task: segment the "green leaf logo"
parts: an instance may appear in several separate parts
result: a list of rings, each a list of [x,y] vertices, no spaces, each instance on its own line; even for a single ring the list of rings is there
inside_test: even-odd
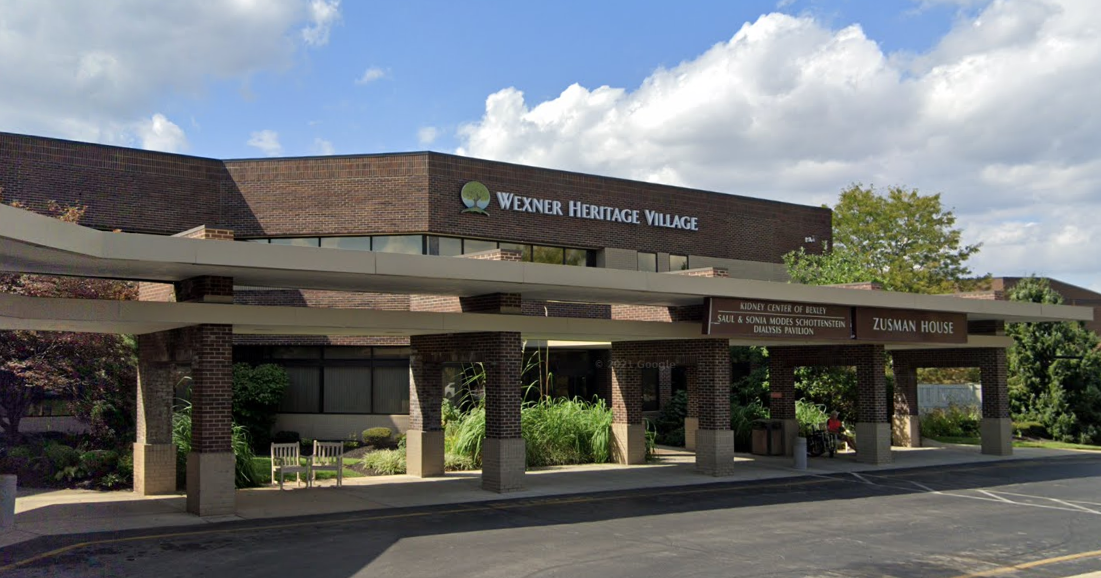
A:
[[[491,198],[488,188],[483,184],[477,181],[469,181],[463,187],[461,193],[461,198],[464,204],[467,208],[462,212],[469,212],[488,215],[485,210],[489,205]]]

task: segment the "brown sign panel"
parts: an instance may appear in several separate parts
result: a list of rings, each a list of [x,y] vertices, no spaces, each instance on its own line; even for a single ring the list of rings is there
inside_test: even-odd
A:
[[[967,343],[967,319],[965,314],[956,313],[859,307],[855,311],[855,336],[857,340],[894,342],[933,343]]]
[[[709,335],[755,337],[770,339],[811,339],[850,340],[852,336],[851,307],[843,306],[727,298],[708,298],[707,316],[704,320],[704,333]]]

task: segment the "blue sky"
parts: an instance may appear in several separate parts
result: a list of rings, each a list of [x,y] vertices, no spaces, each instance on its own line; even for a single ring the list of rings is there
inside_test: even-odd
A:
[[[635,88],[658,67],[671,67],[696,57],[712,45],[729,40],[740,27],[766,13],[810,14],[834,27],[859,24],[887,52],[926,50],[942,36],[964,9],[951,3],[922,7],[916,3],[872,1],[794,1],[779,9],[774,1],[698,2],[675,8],[667,1],[633,1],[584,2],[572,0],[546,3],[465,2],[342,2],[340,22],[334,25],[328,46],[300,51],[287,69],[264,71],[247,80],[247,90],[237,77],[212,84],[207,95],[167,95],[164,108],[169,117],[197,123],[198,129],[187,130],[191,153],[219,157],[255,156],[257,151],[245,144],[249,132],[263,128],[278,131],[285,155],[315,155],[315,138],[331,142],[337,154],[347,154],[431,149],[449,152],[459,146],[454,131],[461,124],[481,117],[487,95],[505,87],[516,87],[535,100],[552,99],[570,84]],[[436,127],[439,135],[432,143],[422,143],[417,134],[424,127]],[[364,84],[355,84],[371,68],[384,76]]]
[[[1101,15],[1095,0],[800,0],[672,3],[653,1],[464,2],[316,0],[96,0],[0,0],[0,130],[223,158],[371,153],[427,149],[513,162],[658,182],[814,205],[834,202],[839,191],[854,182],[942,193],[945,205],[955,210],[967,243],[984,243],[972,269],[997,275],[1043,274],[1101,291],[1101,106]]]

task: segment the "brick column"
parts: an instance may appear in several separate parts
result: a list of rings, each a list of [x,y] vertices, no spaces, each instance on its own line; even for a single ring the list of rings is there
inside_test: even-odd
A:
[[[697,370],[693,365],[686,367],[687,395],[687,414],[684,427],[685,431],[685,446],[686,450],[695,451],[697,446],[696,443],[696,434],[699,428],[698,410],[699,406],[698,399],[699,395],[697,382],[698,378],[698,374]]]
[[[699,428],[696,434],[696,470],[708,475],[719,476],[734,474],[734,437],[730,427],[730,368],[729,345],[726,340],[708,339],[684,342],[688,354],[698,356],[696,365],[699,423]]]
[[[917,380],[917,368],[910,364],[902,355],[892,354],[895,380],[894,402],[893,437],[897,445],[904,447],[921,447],[921,442]]]
[[[611,357],[612,374],[611,389],[611,403],[613,411],[613,420],[612,429],[614,457],[619,464],[639,464],[645,462],[645,432],[642,420],[641,401],[641,372],[638,359],[631,356],[636,344],[632,342],[613,342]]]
[[[861,345],[845,347],[851,364],[856,366],[857,374],[858,402],[858,416],[855,429],[858,461],[873,464],[884,464],[892,462],[891,449],[891,425],[888,419],[888,407],[884,361],[884,347],[880,345]]]
[[[985,348],[975,352],[978,358],[981,375],[982,407],[981,440],[983,454],[1008,456],[1012,454],[1012,422],[1010,417],[1007,384],[1007,365],[1005,349],[995,348]]]
[[[442,365],[434,358],[430,340],[433,336],[411,336],[410,341],[411,346],[410,363],[410,426],[406,433],[407,471],[409,475],[420,477],[441,476],[444,472],[444,438],[441,421],[441,409],[443,389],[442,382]]]
[[[235,510],[234,456],[231,445],[232,425],[232,325],[202,324],[191,328],[192,361],[192,447],[187,459],[187,510],[201,516],[234,514]]]
[[[138,350],[138,379],[136,413],[136,442],[133,446],[133,470],[134,492],[144,496],[176,493],[176,448],[172,439],[172,408],[175,384],[182,375],[178,376],[173,362],[175,357],[175,340],[180,331],[164,331],[137,336]]]
[[[521,336],[518,332],[482,333],[472,338],[478,341],[480,352],[487,365],[486,384],[486,435],[482,455],[482,487],[487,490],[501,493],[523,490],[526,459],[526,449],[524,440],[521,435],[521,391],[520,380],[522,348]]]
[[[770,366],[769,375],[770,393],[769,406],[771,419],[782,421],[782,428],[785,454],[789,456],[793,455],[795,440],[799,434],[799,427],[796,419],[795,404],[795,366],[786,359],[794,352],[787,348],[769,348],[769,360]]]
[[[672,366],[667,364],[661,364],[658,369],[659,373],[659,408],[664,409],[670,403],[672,396]]]

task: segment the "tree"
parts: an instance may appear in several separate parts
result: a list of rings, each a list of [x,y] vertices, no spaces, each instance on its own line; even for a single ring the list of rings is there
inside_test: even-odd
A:
[[[840,193],[838,204],[833,209],[833,245],[824,247],[823,255],[808,254],[802,249],[783,256],[792,282],[808,284],[835,284],[875,281],[888,290],[918,293],[946,293],[980,287],[988,278],[974,279],[965,261],[980,250],[980,245],[961,245],[961,230],[954,228],[956,218],[952,211],[943,208],[939,194],[923,196],[916,190],[890,186],[885,196],[878,195],[874,188],[855,184]]]
[[[0,426],[11,443],[18,443],[20,421],[34,404],[39,403],[51,392],[70,401],[77,414],[89,421],[93,434],[118,441],[128,418],[119,419],[119,413],[132,414],[127,408],[132,405],[135,382],[133,341],[117,335],[80,333],[21,331],[0,331],[0,370],[10,371],[17,379],[0,380]],[[0,292],[50,298],[121,299],[133,298],[135,291],[133,284],[109,280],[17,274],[1,274]],[[86,206],[62,206],[51,201],[48,206],[49,213],[63,221],[75,223],[83,216]],[[12,206],[24,207],[15,201]]]
[[[266,364],[253,367],[245,363],[238,363],[233,365],[233,402],[232,413],[234,423],[244,427],[248,433],[254,448],[265,451],[271,440],[271,430],[275,422],[277,411],[290,382],[286,370],[280,366],[272,364]]]
[[[1098,350],[1099,337],[1079,322],[1010,323],[1005,332],[1014,339],[1014,346],[1008,350],[1009,388],[1011,411],[1017,420],[1038,420],[1056,440],[1086,443],[1101,444],[1101,354]],[[1031,277],[1020,280],[1009,292],[1009,300],[1050,304],[1063,304],[1063,297],[1052,289],[1046,279]]]

